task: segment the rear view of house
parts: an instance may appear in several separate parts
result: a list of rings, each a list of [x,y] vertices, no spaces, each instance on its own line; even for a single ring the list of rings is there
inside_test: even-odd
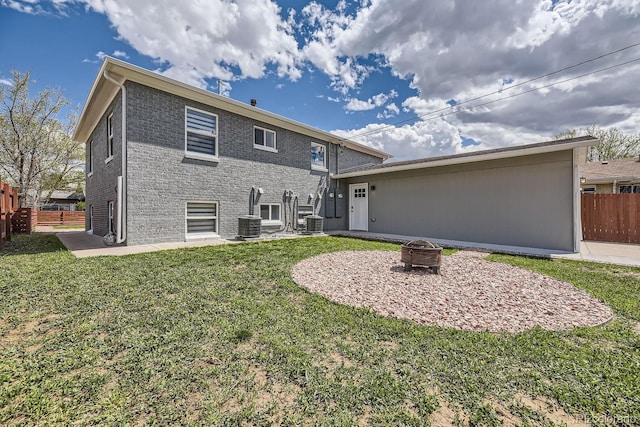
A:
[[[512,146],[493,150],[393,163],[383,163],[390,155],[257,108],[254,102],[246,104],[182,83],[112,58],[106,58],[88,96],[74,138],[86,144],[86,230],[92,234],[114,236],[117,243],[131,245],[259,234],[298,231],[310,225],[313,230],[345,230],[401,236],[415,236],[482,245],[576,251],[580,242],[579,167],[586,159],[586,148],[599,142],[589,137]]]
[[[86,143],[86,187],[87,231],[102,236],[114,232],[118,242],[131,245],[236,236],[240,217],[252,214],[259,217],[264,232],[303,228],[302,217],[323,212],[322,199],[331,183],[330,173],[360,166],[381,163],[389,155],[257,108],[162,76],[112,58],[106,58],[92,88],[74,136],[76,140]],[[343,228],[345,219],[338,203],[338,214],[332,214],[324,223],[325,229]]]

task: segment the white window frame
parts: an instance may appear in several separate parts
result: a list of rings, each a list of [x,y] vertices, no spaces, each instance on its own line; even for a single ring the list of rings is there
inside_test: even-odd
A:
[[[620,184],[618,188],[618,193],[623,194],[639,194],[635,192],[636,188],[640,187],[640,184]],[[622,193],[622,187],[630,187],[631,190],[630,193]]]
[[[254,144],[254,148],[258,149],[278,153],[277,146],[277,138],[276,131],[262,127],[258,126],[254,126],[253,138]],[[267,133],[273,133],[273,142],[274,146],[269,148],[266,144],[266,137]],[[263,144],[256,144],[256,130],[261,130],[263,133]]]
[[[115,234],[114,221],[114,201],[108,201],[107,207],[108,229],[108,233],[114,232]]]
[[[324,151],[323,165],[321,166],[313,163],[313,159],[312,158],[310,159],[311,163],[311,169],[314,170],[326,172],[328,171],[327,166],[327,160],[328,152],[327,148],[328,147],[323,144],[315,142],[311,142],[311,149],[310,154],[312,155],[314,146],[315,147],[321,147]]]
[[[261,218],[262,216],[262,206],[269,206],[269,219],[262,219],[261,222],[264,225],[282,225],[282,208],[281,204],[277,203],[261,203],[258,207]],[[273,219],[273,209],[274,205],[278,207],[279,219]]]
[[[93,205],[89,205],[89,228],[87,231],[88,234],[93,234],[93,224],[94,220],[93,211]]]
[[[191,107],[185,105],[184,129],[185,127],[184,136],[184,147],[185,157],[195,159],[215,162],[219,162],[219,139],[218,135],[219,119],[217,114]],[[215,117],[215,122],[216,124],[213,136],[215,140],[215,155],[211,155],[207,154],[188,151],[187,146],[188,146],[187,141],[188,132],[210,137],[212,136],[210,133],[203,131],[191,129],[187,128],[188,114],[189,110],[195,111],[204,114]]]
[[[93,174],[93,140],[89,140],[87,144],[88,146],[87,153],[88,151],[88,159],[86,167],[87,167],[87,177],[91,177]]]
[[[185,202],[185,240],[193,240],[211,238],[215,238],[219,237],[218,231],[219,229],[219,203],[215,201],[207,200],[192,200]],[[197,233],[188,233],[188,223],[189,219],[197,219],[211,219],[215,220],[215,232]],[[188,204],[192,204],[190,203],[194,203],[215,205],[216,214],[215,216],[203,217],[201,216],[197,217],[189,218],[188,213]]]
[[[109,163],[113,159],[114,143],[113,120],[113,113],[110,113],[107,117],[107,158],[105,159],[105,163]]]

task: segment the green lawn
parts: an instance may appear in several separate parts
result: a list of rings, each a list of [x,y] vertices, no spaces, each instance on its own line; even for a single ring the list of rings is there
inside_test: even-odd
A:
[[[84,229],[84,225],[55,225],[54,224],[53,229],[59,230],[57,229],[78,229],[82,230]]]
[[[640,424],[640,269],[493,255],[489,259],[521,266],[574,283],[612,306],[617,318],[600,327],[553,333],[538,328],[518,335],[468,332],[416,325],[409,321],[382,317],[368,310],[337,305],[302,289],[289,279],[292,266],[301,259],[328,251],[368,249],[400,250],[396,245],[328,237],[227,245],[115,257],[75,259],[53,235],[17,236],[0,254],[0,424],[199,425],[447,425],[499,425],[503,422],[521,425],[559,425],[585,419],[595,424]]]

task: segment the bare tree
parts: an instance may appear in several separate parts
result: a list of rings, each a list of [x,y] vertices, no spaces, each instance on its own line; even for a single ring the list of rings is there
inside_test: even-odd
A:
[[[601,161],[620,158],[634,157],[640,155],[640,134],[631,135],[623,133],[620,129],[614,127],[606,129],[603,129],[593,124],[586,129],[571,129],[554,136],[554,139],[560,139],[571,138],[583,135],[589,135],[598,138],[601,143],[597,146],[589,147],[587,157],[588,161]]]
[[[61,110],[69,104],[59,89],[45,89],[32,99],[29,93],[30,73],[13,72],[11,85],[0,85],[0,171],[6,180],[19,188],[19,207],[29,207],[37,205],[42,191],[52,191],[69,183],[70,178],[77,180],[78,172],[83,167],[84,151],[82,144],[72,141],[71,131],[75,125],[75,116],[71,114],[63,124],[58,118]]]

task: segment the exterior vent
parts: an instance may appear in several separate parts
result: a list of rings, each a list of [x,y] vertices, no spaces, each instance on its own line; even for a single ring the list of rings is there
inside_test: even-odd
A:
[[[242,238],[255,238],[260,237],[261,231],[261,217],[257,216],[247,215],[238,218],[238,236]]]
[[[317,234],[318,233],[322,233],[323,229],[323,217],[316,215],[310,215],[305,217],[305,229],[307,233]]]

